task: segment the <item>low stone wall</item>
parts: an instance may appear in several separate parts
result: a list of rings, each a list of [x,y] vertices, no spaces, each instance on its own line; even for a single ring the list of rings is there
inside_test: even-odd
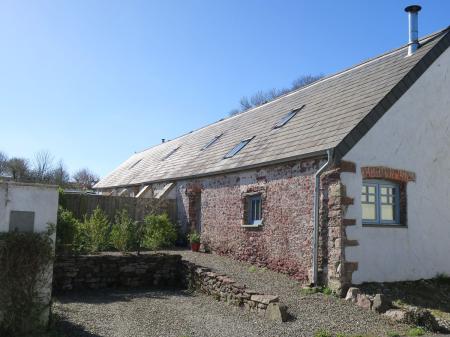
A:
[[[53,283],[53,292],[72,290],[112,288],[127,288],[134,287],[157,288],[195,289],[207,294],[218,300],[247,311],[252,312],[271,320],[283,322],[288,318],[286,306],[279,302],[278,296],[265,294],[255,290],[248,289],[245,285],[241,285],[227,276],[190,262],[182,260],[180,255],[159,254],[127,255],[105,255],[69,256],[62,256],[57,258],[54,264]]]
[[[254,290],[249,289],[244,285],[240,285],[234,280],[223,274],[217,273],[208,268],[198,266],[188,261],[183,261],[185,273],[186,287],[193,288],[199,290],[215,298],[216,300],[225,302],[229,305],[235,306],[247,311],[253,312],[270,320],[285,322],[288,318],[287,309],[285,305],[279,302],[278,296],[265,294]]]
[[[183,287],[185,283],[183,276],[181,256],[177,255],[155,254],[145,254],[140,256],[132,255],[94,255],[62,257],[57,257],[54,265],[53,282],[53,289],[55,292],[68,290],[91,289],[97,289],[115,287],[119,288],[124,287],[178,288]]]

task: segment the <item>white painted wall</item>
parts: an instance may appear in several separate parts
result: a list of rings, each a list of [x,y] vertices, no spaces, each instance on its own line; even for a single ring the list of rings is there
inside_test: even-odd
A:
[[[357,218],[357,225],[347,227],[347,238],[359,240],[359,246],[346,248],[346,261],[359,261],[359,268],[353,275],[353,282],[357,284],[367,281],[386,281],[409,280],[434,277],[438,273],[450,273],[450,48],[431,65],[431,66],[343,159],[357,163],[357,175],[346,173],[341,176],[347,188],[347,195],[355,198],[355,204],[349,207],[345,218]],[[417,181],[407,184],[407,208],[408,228],[377,228],[362,227],[360,198],[362,183],[360,166],[383,166],[415,172]]]
[[[48,224],[52,224],[56,225],[57,220],[58,198],[57,186],[9,182],[0,182],[0,232],[9,232],[9,220],[11,211],[29,211],[35,213],[34,222],[34,232],[47,232]],[[48,266],[47,272],[42,278],[38,280],[39,298],[46,306],[41,315],[42,322],[45,326],[49,318],[52,283],[53,264]],[[3,315],[0,309],[0,321]],[[54,234],[53,239],[56,239]]]
[[[0,185],[0,232],[5,232],[9,231],[9,219],[11,211],[30,211],[35,213],[34,228],[34,232],[42,232],[47,230],[48,223],[56,224],[57,219],[58,197],[58,192],[56,187],[36,184],[29,184],[10,182],[2,182]]]

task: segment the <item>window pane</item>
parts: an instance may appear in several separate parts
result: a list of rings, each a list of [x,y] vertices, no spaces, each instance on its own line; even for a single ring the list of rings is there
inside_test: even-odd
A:
[[[362,212],[363,218],[364,220],[368,220],[375,221],[376,219],[376,208],[375,204],[362,204]]]
[[[375,195],[369,195],[369,202],[371,203],[375,203]]]
[[[384,221],[394,221],[394,216],[395,212],[394,209],[394,205],[382,205],[381,208],[381,220]]]
[[[368,189],[369,189],[369,193],[374,194],[375,194],[375,186],[369,186]]]
[[[362,194],[367,194],[367,186],[364,186],[363,184],[362,189]]]

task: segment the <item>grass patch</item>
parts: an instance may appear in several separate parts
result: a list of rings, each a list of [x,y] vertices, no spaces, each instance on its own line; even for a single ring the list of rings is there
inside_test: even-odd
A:
[[[321,289],[321,292],[325,295],[332,295],[333,293],[334,292],[330,289],[331,288],[325,287]]]
[[[318,293],[321,293],[328,296],[333,295],[333,290],[327,287],[304,287],[300,289],[300,294],[305,295],[310,295]]]
[[[392,331],[390,332],[389,332],[386,334],[390,337],[400,337],[400,334],[398,332]]]
[[[314,337],[332,337],[332,335],[329,331],[323,330],[318,330],[314,335]]]
[[[410,329],[407,333],[407,336],[413,337],[417,336],[421,336],[425,334],[425,330],[424,329],[420,327]]]
[[[305,295],[311,295],[319,292],[318,288],[314,287],[302,287],[300,290],[300,294]]]

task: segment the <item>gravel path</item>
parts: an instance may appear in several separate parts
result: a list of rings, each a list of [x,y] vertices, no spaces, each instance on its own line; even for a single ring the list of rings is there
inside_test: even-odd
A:
[[[140,337],[149,336],[180,337],[188,336],[205,337],[220,337],[231,336],[235,337],[312,336],[319,330],[326,330],[334,334],[343,333],[349,336],[363,335],[382,336],[392,331],[403,332],[409,327],[393,324],[377,314],[361,310],[355,306],[335,297],[320,294],[308,295],[300,295],[298,283],[284,275],[263,269],[253,268],[248,264],[211,254],[202,254],[185,251],[170,251],[199,264],[227,274],[237,281],[254,289],[261,290],[268,294],[280,295],[280,300],[288,306],[289,312],[293,317],[289,322],[281,323],[270,322],[251,313],[244,312],[236,308],[214,300],[206,295],[184,291],[98,291],[75,293],[58,297],[55,301],[53,311],[60,319],[56,325],[68,337]]]

